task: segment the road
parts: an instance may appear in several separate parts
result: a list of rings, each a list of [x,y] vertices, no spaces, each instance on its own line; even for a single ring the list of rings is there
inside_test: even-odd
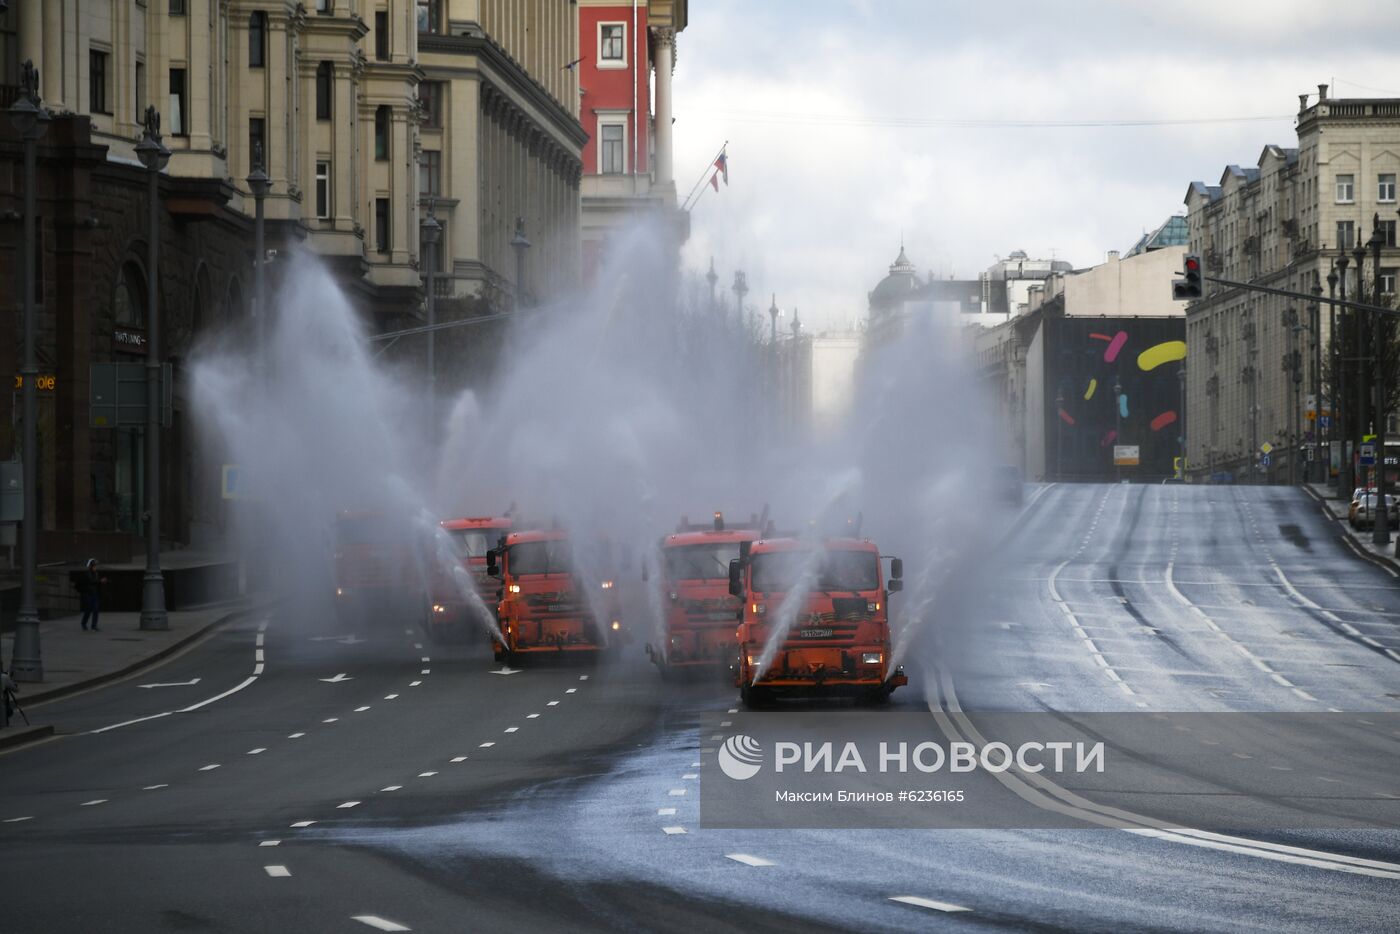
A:
[[[1400,908],[1400,831],[1278,832],[1231,838],[1104,829],[1089,820],[1078,830],[720,830],[700,827],[701,726],[722,715],[743,722],[733,689],[715,680],[663,685],[639,652],[602,664],[537,665],[506,674],[483,646],[432,646],[406,625],[346,644],[319,622],[274,616],[239,619],[154,671],[36,709],[62,736],[0,755],[0,869],[6,882],[0,927],[7,932],[173,931],[754,930],[1061,929],[1393,930]],[[905,659],[912,683],[895,694],[892,710],[940,717],[952,729],[973,729],[963,711],[1400,711],[1400,588],[1389,571],[1356,558],[1310,498],[1287,488],[1056,485],[1041,489],[1020,515],[999,517],[1001,538],[954,577]]]

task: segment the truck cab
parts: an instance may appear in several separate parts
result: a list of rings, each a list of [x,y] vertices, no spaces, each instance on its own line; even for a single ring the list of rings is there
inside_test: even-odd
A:
[[[336,514],[333,531],[334,543],[333,577],[336,614],[343,625],[360,626],[385,625],[412,618],[416,608],[421,606],[423,588],[418,559],[418,545],[410,522],[399,516],[375,510],[344,510]]]
[[[648,645],[648,653],[664,674],[679,669],[726,668],[734,655],[734,632],[740,616],[741,602],[728,591],[729,564],[738,558],[744,543],[751,543],[761,535],[755,528],[726,528],[721,514],[716,513],[713,526],[691,526],[683,517],[675,533],[666,536],[660,544],[659,565],[663,620],[661,645]]]
[[[611,576],[583,573],[576,565],[576,556],[567,532],[559,530],[511,531],[486,556],[487,575],[499,579],[497,616],[501,637],[494,647],[498,660],[507,661],[534,653],[599,653],[624,639],[617,580]]]
[[[495,610],[497,583],[487,573],[487,553],[513,528],[510,517],[468,517],[444,520],[439,524],[451,544],[451,556],[466,573],[465,578],[434,562],[429,591],[429,604],[425,619],[431,641],[442,641],[449,635],[460,635],[480,625],[475,616],[482,606]],[[476,602],[463,590],[469,586],[481,600]]]
[[[892,668],[888,597],[902,589],[902,560],[891,558],[889,579],[885,580],[879,549],[869,540],[850,538],[824,539],[778,538],[754,541],[730,566],[730,593],[743,602],[734,662],[735,682],[747,707],[758,706],[775,697],[854,696],[883,704],[894,689],[908,683],[902,668]]]

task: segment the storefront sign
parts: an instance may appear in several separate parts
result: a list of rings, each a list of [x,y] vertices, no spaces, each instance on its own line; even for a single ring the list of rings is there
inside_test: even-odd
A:
[[[36,388],[40,391],[50,392],[56,390],[56,376],[52,374],[42,374],[37,377],[35,382]],[[15,390],[19,390],[23,388],[23,375],[15,374],[13,386]]]
[[[115,349],[128,352],[144,352],[147,345],[147,339],[144,331],[122,328],[116,328],[113,333],[113,338]]]

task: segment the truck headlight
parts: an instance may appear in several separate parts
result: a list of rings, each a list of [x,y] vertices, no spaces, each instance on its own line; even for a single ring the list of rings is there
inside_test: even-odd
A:
[[[867,652],[862,654],[861,658],[862,664],[869,665],[877,665],[881,663],[882,659],[882,653],[878,652]]]
[[[337,596],[339,597],[344,595],[344,591],[342,587],[337,587],[335,591]]]
[[[620,621],[614,620],[611,624],[612,631],[616,631],[620,630]]]
[[[611,590],[614,586],[614,582],[610,580],[606,580],[601,582],[601,589],[606,590]]]
[[[518,594],[522,591],[520,585],[516,584],[511,584],[508,588],[509,592],[513,594]]]
[[[756,615],[766,615],[766,604],[753,603],[752,606],[752,612]]]
[[[881,608],[881,604],[878,602],[867,602],[867,612],[878,612]]]
[[[447,613],[447,606],[440,604],[433,604],[432,609],[433,613],[439,615]]]

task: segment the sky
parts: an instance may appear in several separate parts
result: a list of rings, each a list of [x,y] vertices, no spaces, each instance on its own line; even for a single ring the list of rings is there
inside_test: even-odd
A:
[[[971,278],[1014,250],[1091,267],[1179,212],[1190,181],[1217,183],[1227,164],[1255,165],[1265,144],[1294,146],[1298,95],[1329,83],[1332,97],[1400,97],[1400,57],[1393,0],[1353,0],[1341,15],[1312,0],[1174,0],[1167,2],[888,0],[690,0],[690,23],[678,38],[674,87],[676,184],[682,200],[727,141],[731,183],[717,193],[706,186],[694,205],[685,266],[698,275],[714,260],[722,288],[744,269],[751,291],[746,304],[765,310],[774,292],[787,322],[794,307],[809,330],[848,328],[866,315],[867,293],[885,275],[903,243],[920,276]]]

